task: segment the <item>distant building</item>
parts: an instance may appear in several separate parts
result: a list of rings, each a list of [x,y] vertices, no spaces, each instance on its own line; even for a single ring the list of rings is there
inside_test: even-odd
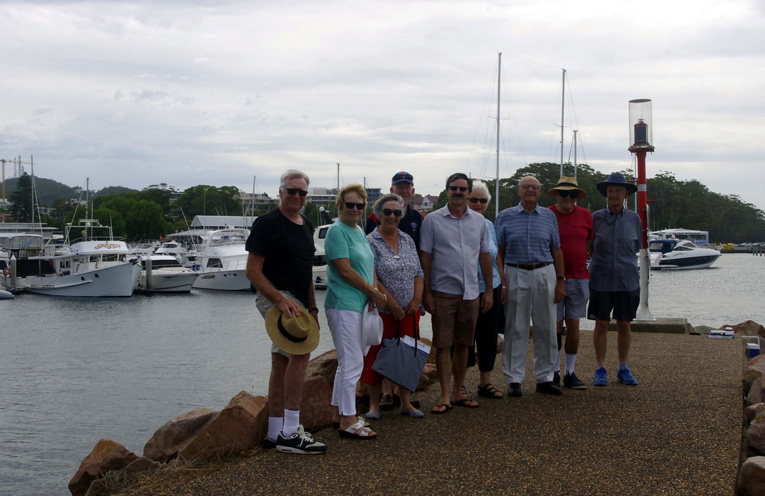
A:
[[[164,191],[168,191],[171,193],[171,197],[169,201],[171,204],[183,193],[176,188],[165,183],[161,183],[153,185],[145,187],[143,191],[155,189]]]
[[[438,196],[429,195],[425,195],[425,196],[414,198],[410,201],[410,205],[415,209],[423,213],[427,213],[433,210],[434,205],[438,202]]]
[[[271,198],[265,193],[248,193],[240,190],[239,193],[240,199],[245,210],[246,211],[251,211],[254,206],[254,210],[268,210],[271,206],[279,204],[279,198]]]

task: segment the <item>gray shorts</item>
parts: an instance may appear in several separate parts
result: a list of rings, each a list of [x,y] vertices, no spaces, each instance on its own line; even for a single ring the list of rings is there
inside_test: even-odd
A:
[[[586,317],[587,313],[587,304],[590,298],[589,285],[589,279],[566,279],[566,295],[564,299],[557,304],[557,321],[559,322],[565,319],[579,320]]]
[[[258,296],[256,300],[256,307],[265,320],[266,315],[275,305],[272,301],[265,297]],[[289,358],[290,354],[282,350],[274,344],[272,342],[271,353],[277,353]],[[290,299],[298,302],[302,308],[302,304],[292,293],[285,291],[279,291],[283,296]]]

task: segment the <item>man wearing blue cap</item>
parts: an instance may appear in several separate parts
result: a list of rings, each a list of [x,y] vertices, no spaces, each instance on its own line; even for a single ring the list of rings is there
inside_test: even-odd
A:
[[[409,207],[409,203],[415,192],[412,175],[404,171],[400,171],[393,176],[390,189],[390,193],[399,195],[404,201],[404,212],[401,218],[398,228],[403,232],[407,234],[413,239],[418,250],[420,245],[420,231],[423,219],[423,215],[418,211]],[[366,222],[365,229],[366,234],[371,233],[380,222],[373,212],[368,218]]]
[[[597,183],[597,190],[607,198],[607,207],[592,214],[594,234],[592,259],[590,265],[590,301],[588,311],[588,318],[596,321],[593,336],[597,366],[593,386],[608,386],[605,358],[607,347],[607,336],[612,312],[617,324],[619,369],[616,378],[623,384],[633,386],[638,384],[627,366],[628,355],[631,342],[631,321],[635,318],[640,299],[640,282],[636,254],[640,250],[642,225],[638,214],[625,208],[625,199],[637,190],[637,186],[627,182],[622,174],[612,173],[605,182]]]

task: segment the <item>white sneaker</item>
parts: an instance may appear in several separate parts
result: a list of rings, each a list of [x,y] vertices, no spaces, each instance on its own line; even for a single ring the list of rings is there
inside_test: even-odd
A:
[[[301,424],[296,431],[291,435],[286,437],[280,432],[277,437],[276,444],[276,450],[280,452],[299,454],[320,454],[326,452],[326,445],[322,443],[315,441],[310,433],[305,432]]]

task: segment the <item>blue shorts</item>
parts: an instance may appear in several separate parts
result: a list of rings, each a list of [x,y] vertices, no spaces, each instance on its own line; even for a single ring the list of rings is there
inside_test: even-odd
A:
[[[566,296],[557,305],[557,321],[559,322],[565,319],[569,319],[578,320],[586,317],[587,304],[590,298],[589,283],[590,279],[579,279],[574,278],[566,280]]]

